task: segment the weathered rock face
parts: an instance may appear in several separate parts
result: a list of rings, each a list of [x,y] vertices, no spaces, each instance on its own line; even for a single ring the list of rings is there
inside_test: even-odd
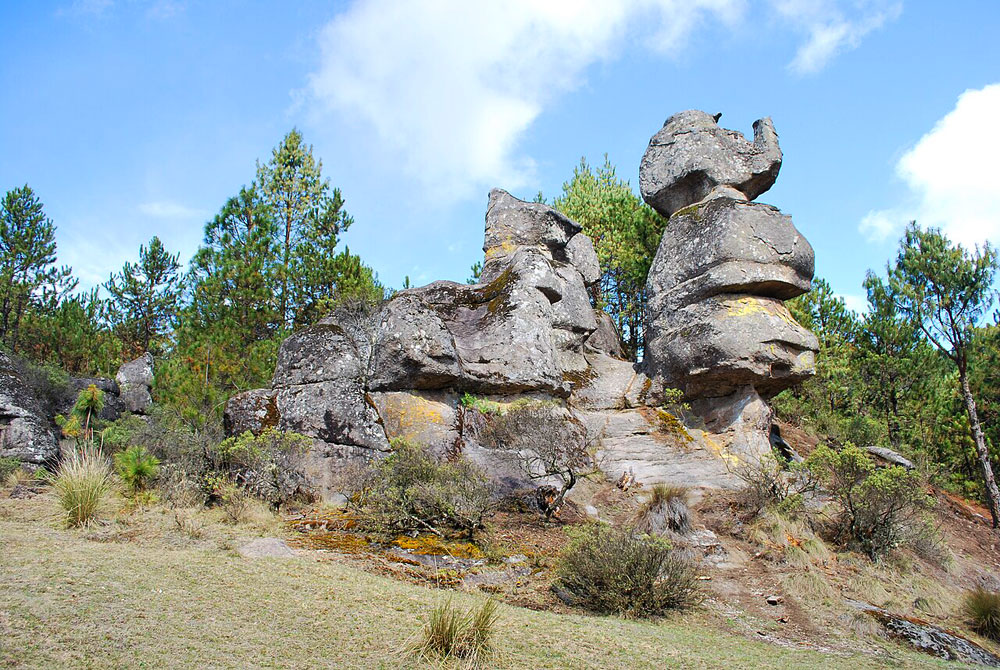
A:
[[[54,461],[58,456],[58,444],[49,420],[44,414],[43,409],[31,390],[18,373],[13,363],[7,355],[0,351],[0,457],[17,459],[28,465],[37,466]]]
[[[787,217],[771,206],[748,201],[774,184],[781,157],[773,127],[768,119],[755,122],[755,143],[746,142],[739,133],[719,128],[712,117],[700,112],[686,112],[672,117],[652,141],[641,166],[642,194],[652,206],[672,215],[647,279],[647,337],[646,360],[648,373],[682,389],[691,398],[728,396],[749,386],[765,398],[801,381],[814,373],[814,357],[819,344],[814,336],[795,322],[782,301],[809,291],[814,265],[813,250]]]
[[[702,111],[689,110],[670,117],[659,132],[652,137],[640,166],[640,191],[645,201],[664,216],[669,217],[682,208],[705,198],[717,188],[725,192],[734,190],[747,199],[752,200],[769,189],[776,179],[782,159],[777,136],[769,117],[754,122],[754,142],[748,142],[740,133],[719,127],[715,118]]]
[[[144,414],[152,403],[151,388],[154,380],[153,367],[153,357],[147,353],[137,359],[123,364],[116,374],[116,379],[119,389],[119,401],[123,409],[136,414]]]
[[[311,482],[322,492],[345,459],[379,458],[397,437],[424,445],[441,457],[463,453],[511,488],[524,483],[511,468],[511,456],[524,450],[492,435],[498,429],[488,410],[461,399],[465,393],[486,398],[495,409],[525,398],[546,401],[545,428],[518,434],[545,433],[553,443],[587,445],[587,458],[614,480],[627,471],[643,483],[669,482],[693,487],[738,485],[733,468],[768,451],[771,412],[764,398],[810,375],[816,339],[795,323],[781,301],[808,291],[813,271],[813,251],[787,218],[771,206],[749,202],[773,183],[782,157],[769,119],[755,123],[755,142],[718,127],[713,118],[698,111],[673,116],[651,142],[639,174],[643,195],[661,214],[673,215],[650,272],[646,359],[642,366],[624,360],[619,336],[609,316],[592,308],[589,290],[602,276],[593,244],[578,224],[546,205],[521,201],[498,189],[490,192],[485,229],[485,260],[480,283],[472,285],[443,281],[399,292],[377,309],[345,308],[283,342],[271,387],[239,394],[227,404],[225,419],[228,434],[276,428],[304,433],[315,440],[306,465]],[[697,413],[664,406],[667,385],[684,389]]]

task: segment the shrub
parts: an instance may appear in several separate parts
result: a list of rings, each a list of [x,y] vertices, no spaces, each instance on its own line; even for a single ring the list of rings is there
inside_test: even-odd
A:
[[[980,587],[967,592],[964,597],[963,608],[965,615],[970,619],[973,630],[985,637],[1000,643],[1000,593],[992,592]]]
[[[20,469],[21,465],[20,460],[12,457],[4,457],[0,459],[0,482],[5,482],[16,472]]]
[[[411,646],[411,651],[421,659],[434,658],[442,660],[453,658],[460,659],[471,667],[484,667],[496,653],[492,640],[499,615],[497,602],[490,598],[479,607],[463,613],[454,607],[450,599],[432,610],[419,640]]]
[[[496,499],[494,487],[490,479],[469,460],[461,456],[451,461],[441,462],[425,449],[401,440],[395,440],[393,444],[394,452],[370,470],[367,484],[360,494],[359,506],[362,516],[362,522],[375,532],[390,534],[429,530],[442,535],[442,529],[454,529],[466,533],[470,541],[474,538],[474,533],[483,527],[486,519],[494,510]]]
[[[559,582],[583,606],[593,611],[631,617],[643,617],[659,615],[669,610],[690,607],[700,602],[702,597],[693,563],[671,549],[670,544],[660,538],[636,534],[633,530],[617,528],[601,524],[592,524],[579,531],[566,550],[558,567]]]
[[[95,518],[101,503],[111,489],[111,472],[107,461],[99,450],[93,444],[85,444],[65,457],[53,477],[52,482],[59,504],[66,513],[69,526],[80,526]]]
[[[517,467],[521,474],[531,480],[555,480],[560,482],[551,495],[542,498],[540,507],[547,518],[557,515],[568,493],[582,476],[593,470],[594,462],[587,450],[586,429],[557,403],[546,401],[526,401],[511,405],[505,412],[493,417],[483,436],[486,442],[502,453]]]
[[[224,475],[214,474],[206,478],[206,487],[210,492],[210,498],[216,502],[231,523],[236,524],[241,523],[246,517],[252,499],[249,493],[230,478]]]
[[[160,461],[141,446],[133,446],[113,456],[116,470],[128,490],[134,494],[145,490],[150,482],[157,476]]]
[[[234,483],[243,487],[252,495],[266,501],[276,510],[296,497],[310,498],[300,461],[312,442],[308,437],[295,433],[269,428],[257,436],[248,431],[239,436],[223,440],[215,449],[210,451],[211,469],[228,475]]]
[[[650,497],[643,503],[638,512],[636,530],[642,533],[661,535],[669,531],[681,534],[687,533],[691,530],[689,510],[687,504],[687,488],[659,483],[653,486]]]
[[[805,467],[817,477],[839,505],[840,511],[837,521],[837,533],[839,541],[855,546],[875,561],[880,560],[913,535],[912,528],[924,523],[923,512],[930,507],[932,499],[925,493],[920,475],[898,466],[878,468],[866,452],[848,443],[838,453],[825,446],[818,447],[805,462]]]
[[[736,494],[736,505],[746,512],[747,521],[753,520],[769,509],[792,511],[801,507],[803,496],[816,489],[817,484],[816,477],[812,470],[800,464],[790,462],[779,456],[774,456],[742,462],[732,473],[744,483]]]

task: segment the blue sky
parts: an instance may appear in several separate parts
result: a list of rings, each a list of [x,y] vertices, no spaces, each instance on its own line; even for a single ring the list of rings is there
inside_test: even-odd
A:
[[[1000,45],[1000,3],[990,1],[838,0],[651,0],[477,3],[446,0],[375,0],[285,3],[81,0],[62,2],[3,2],[0,13],[0,190],[29,183],[58,227],[60,261],[73,265],[85,286],[102,282],[155,233],[186,260],[201,240],[203,224],[254,175],[255,166],[293,125],[304,132],[357,222],[344,239],[390,285],[464,278],[480,257],[487,192],[498,185],[522,197],[557,194],[582,156],[598,164],[606,152],[622,176],[636,186],[639,160],[651,136],[673,112],[691,108],[723,113],[722,125],[748,133],[755,118],[772,115],[786,156],[776,187],[759,198],[788,212],[816,250],[817,270],[857,307],[865,270],[883,268],[907,219],[940,226],[964,244],[1000,239]]]

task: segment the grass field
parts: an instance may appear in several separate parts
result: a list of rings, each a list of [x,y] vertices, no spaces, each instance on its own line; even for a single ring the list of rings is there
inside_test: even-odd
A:
[[[53,515],[54,503],[46,494],[27,500],[0,499],[0,668],[381,668],[414,667],[414,661],[400,651],[417,632],[430,607],[453,595],[371,574],[333,561],[308,558],[246,560],[231,550],[234,540],[230,536],[192,542],[160,511],[158,520],[136,522],[118,534],[95,535],[94,530],[65,530]],[[785,648],[726,632],[715,614],[695,612],[656,622],[548,613],[503,606],[497,640],[504,668],[717,668],[762,670],[766,668],[960,668],[889,645],[883,656],[837,656]],[[475,594],[453,594],[457,605],[468,606],[480,600]],[[250,528],[230,531],[251,535]]]

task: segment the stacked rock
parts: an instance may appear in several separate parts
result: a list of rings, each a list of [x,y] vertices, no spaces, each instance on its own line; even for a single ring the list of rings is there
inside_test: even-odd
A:
[[[750,393],[767,398],[813,375],[818,340],[794,320],[782,301],[808,292],[814,269],[814,251],[790,220],[775,207],[751,201],[774,184],[783,159],[770,118],[755,121],[752,144],[739,133],[718,127],[715,117],[699,111],[686,111],[670,117],[650,142],[640,167],[641,196],[669,221],[647,278],[646,337],[645,362],[648,374],[683,390],[691,400],[736,396],[746,402]]]

